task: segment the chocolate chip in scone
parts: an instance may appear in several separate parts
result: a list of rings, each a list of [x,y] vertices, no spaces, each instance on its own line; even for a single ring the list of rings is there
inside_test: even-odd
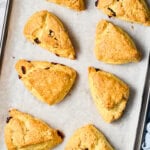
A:
[[[26,68],[23,66],[21,66],[22,73],[25,74],[26,74]]]
[[[96,69],[95,67],[96,72],[99,71],[101,70],[97,68]]]
[[[20,80],[22,78],[19,74],[18,77]]]
[[[28,60],[27,62],[30,63],[32,62]]]
[[[41,43],[39,39],[37,38],[35,38],[34,41],[36,44],[40,44]]]
[[[111,15],[115,17],[116,16],[116,12],[115,12],[110,8],[108,6],[108,10],[113,14]],[[111,17],[110,15],[109,17]]]
[[[99,0],[96,0],[95,3],[96,8],[98,5]]]
[[[52,32],[51,28],[49,31],[49,35],[50,37],[54,37],[55,34],[53,30]]]
[[[54,39],[57,41],[57,40],[56,36]]]
[[[51,64],[56,65],[59,63],[51,62]]]
[[[6,122],[6,123],[10,123],[8,122],[13,118],[11,117],[7,117]]]
[[[57,134],[63,139],[65,137],[63,133],[61,131],[57,130]]]
[[[51,67],[46,67],[45,70],[49,70],[50,68]]]
[[[66,66],[64,64],[60,64],[62,66]]]
[[[86,150],[88,150],[88,148],[83,149]]]
[[[55,55],[59,57],[61,56],[57,54],[56,54]]]

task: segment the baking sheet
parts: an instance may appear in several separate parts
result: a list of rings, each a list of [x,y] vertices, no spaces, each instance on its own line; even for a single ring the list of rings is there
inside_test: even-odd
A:
[[[5,49],[5,52],[0,80],[0,149],[5,150],[4,138],[3,131],[9,108],[16,108],[22,111],[27,112],[43,120],[52,126],[52,127],[60,129],[66,135],[63,143],[54,149],[59,150],[64,149],[66,143],[68,139],[76,129],[91,122],[104,133],[112,145],[118,150],[132,150],[134,146],[134,143],[142,99],[142,96],[148,60],[150,32],[150,28],[140,25],[124,22],[113,18],[109,18],[100,11],[95,8],[94,1],[87,0],[87,10],[79,13],[57,5],[49,3],[43,0],[13,0],[13,4],[9,28],[8,36]],[[28,92],[23,85],[23,83],[19,80],[16,72],[14,68],[16,61],[21,58],[32,60],[36,60],[51,61],[65,64],[72,67],[78,71],[78,77],[74,87],[66,98],[60,104],[53,106],[49,106],[39,101]],[[93,103],[88,86],[88,81],[87,70],[88,66],[93,66],[113,73],[129,84],[131,92],[129,101],[125,113],[121,119],[111,124],[105,123],[101,118]],[[35,12],[41,10],[47,10],[52,12],[60,18],[68,30],[77,52],[77,60],[72,60],[60,58],[37,46],[28,42],[23,36],[22,31],[25,23],[30,16]],[[94,46],[94,40],[96,25],[101,19],[106,19],[111,21],[125,29],[133,38],[138,48],[143,53],[143,60],[139,63],[132,63],[124,65],[108,65],[98,61],[96,59],[93,52]]]

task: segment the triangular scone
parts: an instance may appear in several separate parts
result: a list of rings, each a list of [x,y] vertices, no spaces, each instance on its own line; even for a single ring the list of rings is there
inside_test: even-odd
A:
[[[102,117],[105,121],[109,123],[120,118],[126,106],[129,96],[129,88],[127,84],[126,84],[122,81],[112,74],[104,71],[93,68],[94,67],[89,67],[89,74],[88,74],[90,90],[94,101],[96,106]]]
[[[141,56],[134,43],[127,33],[124,31],[119,27],[105,20],[103,20],[98,23],[96,32],[95,49],[95,54],[97,59],[106,63],[115,64],[122,64],[132,62],[136,62],[140,61],[141,57]]]
[[[101,132],[92,125],[90,124],[91,125],[87,125],[76,130],[75,132],[68,142],[66,146],[65,150],[114,150],[105,137]]]
[[[59,4],[60,5],[62,5],[75,10],[80,11],[84,10],[85,8],[84,0],[47,0],[47,1]]]
[[[67,66],[60,64],[47,62],[33,61],[19,60],[16,64],[16,69],[18,73],[19,77],[23,82],[24,84],[32,94],[40,100],[49,104],[50,105],[52,105],[58,103],[63,100],[65,96],[66,96],[73,85],[75,81],[76,75],[76,71],[73,69]]]
[[[60,20],[53,14],[47,11],[39,11],[41,12],[37,12],[30,17],[26,24],[24,28],[24,34],[27,39],[32,42],[33,42],[47,50],[56,54],[57,56],[64,57],[72,59],[75,59],[75,52],[68,34]]]
[[[150,25],[150,10],[149,10],[147,5],[145,1],[146,0],[97,0],[96,4],[98,8],[102,10],[104,13],[111,17],[117,17],[117,18],[132,22],[135,22],[146,25]]]
[[[47,150],[51,149],[62,142],[63,138],[60,131],[56,130],[52,128],[42,121],[37,119],[30,115],[19,111],[15,109],[11,110],[9,112],[10,117],[8,118],[7,119],[7,123],[5,127],[5,140],[8,150]]]

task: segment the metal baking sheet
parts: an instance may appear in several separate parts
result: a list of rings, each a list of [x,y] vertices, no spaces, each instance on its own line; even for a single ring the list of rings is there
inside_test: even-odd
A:
[[[87,10],[82,12],[76,12],[66,8],[41,0],[13,0],[13,4],[8,29],[8,34],[3,57],[0,79],[0,149],[5,150],[6,148],[4,142],[4,135],[3,131],[9,108],[16,108],[20,110],[31,114],[43,120],[52,126],[52,127],[60,129],[65,135],[64,142],[54,149],[59,150],[64,148],[66,143],[69,138],[76,129],[88,123],[92,123],[104,133],[112,145],[118,150],[130,150],[134,149],[134,146],[140,113],[143,95],[142,97],[148,65],[148,57],[150,49],[149,43],[150,35],[150,28],[141,25],[129,23],[113,18],[109,18],[100,11],[96,9],[93,1],[87,0]],[[18,78],[17,74],[14,68],[15,62],[21,58],[32,60],[36,60],[51,61],[65,64],[72,67],[78,71],[78,77],[75,85],[68,96],[59,104],[54,106],[49,106],[39,101],[26,90],[22,83]],[[87,70],[88,66],[93,66],[113,73],[130,85],[130,98],[125,113],[121,119],[111,124],[105,123],[101,118],[93,103],[88,86],[88,81]],[[77,60],[71,60],[58,57],[27,41],[23,35],[23,27],[28,18],[35,12],[41,10],[47,10],[57,15],[62,21],[68,30],[77,53]],[[143,56],[141,63],[132,63],[124,65],[108,65],[98,61],[96,59],[93,52],[94,46],[94,41],[96,25],[101,19],[107,19],[120,26],[129,33],[134,40],[138,48],[141,52]]]

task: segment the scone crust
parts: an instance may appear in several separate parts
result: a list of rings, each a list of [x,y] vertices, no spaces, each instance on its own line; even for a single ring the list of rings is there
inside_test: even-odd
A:
[[[40,148],[42,149],[40,150],[45,150],[50,149],[54,147],[62,142],[62,138],[58,133],[58,131],[52,128],[42,121],[26,113],[20,112],[19,110],[13,109],[9,111],[9,113],[10,117],[7,119],[7,123],[5,127],[5,140],[8,150],[36,150]]]
[[[72,44],[68,34],[63,25],[61,21],[53,14],[45,10],[43,11],[41,11],[37,12],[30,17],[26,24],[24,28],[24,35],[27,39],[28,40],[55,54],[58,56],[67,58],[71,59],[75,59],[75,51]]]
[[[97,108],[102,117],[105,121],[109,123],[120,118],[126,106],[129,96],[129,88],[127,84],[122,81],[112,74],[101,70],[98,70],[93,67],[89,67],[89,76],[88,74],[90,90],[94,101]]]
[[[76,130],[72,137],[69,140],[66,146],[65,150],[98,150],[96,149],[101,150],[114,150],[112,146],[109,143],[103,134],[91,124],[90,124],[88,125],[87,125]]]
[[[85,5],[84,2],[85,4],[84,0],[47,0],[47,1],[59,4],[60,5],[62,5],[75,10],[77,11],[81,11],[85,9]]]
[[[67,95],[74,83],[76,78],[76,71],[73,69],[69,67],[62,64],[52,63],[54,62],[35,61],[19,60],[16,64],[16,66],[15,67],[18,73],[19,77],[23,82],[24,84],[32,94],[40,100],[47,103],[47,104],[52,105],[58,103],[63,100],[66,95]]]
[[[134,43],[127,33],[119,27],[105,20],[102,20],[98,23],[96,31],[95,48],[95,54],[97,59],[106,63],[113,64],[123,64],[131,62],[137,62],[141,60],[141,55],[139,51],[137,49]]]
[[[103,11],[106,14],[111,17],[116,17],[127,21],[134,22],[142,24],[149,26],[150,24],[150,10],[149,10],[147,5],[145,1],[146,0],[122,0],[124,1],[118,0],[98,0],[97,5],[97,7]]]

